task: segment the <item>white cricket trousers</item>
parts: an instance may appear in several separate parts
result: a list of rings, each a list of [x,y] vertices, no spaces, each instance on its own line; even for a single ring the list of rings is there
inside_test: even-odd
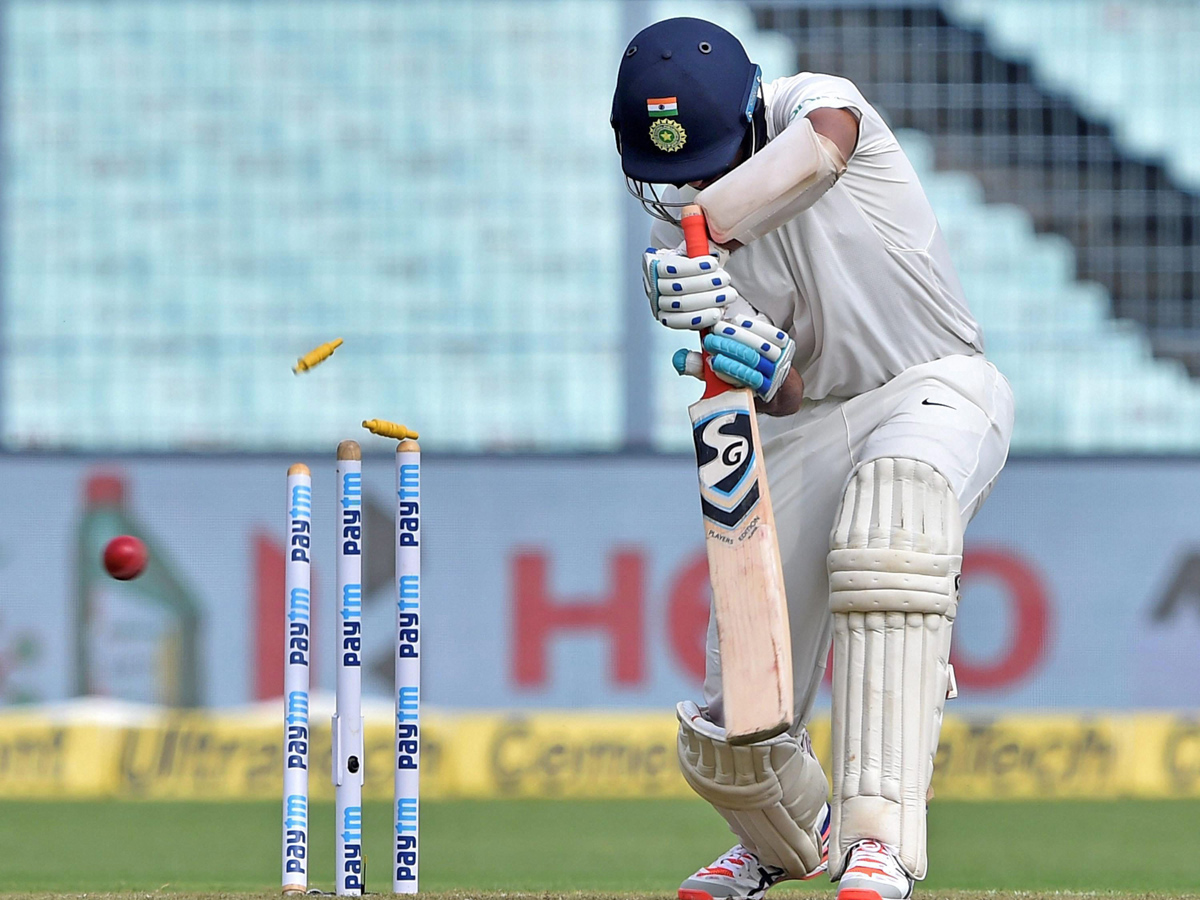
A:
[[[824,673],[833,629],[828,594],[827,556],[834,519],[852,473],[862,464],[880,458],[908,458],[928,463],[944,476],[958,497],[964,526],[981,507],[1006,461],[1013,424],[1014,406],[1009,383],[983,355],[949,357],[912,367],[882,386],[853,398],[806,402],[794,416],[758,417],[780,545],[791,631],[796,725],[807,722]],[[707,638],[704,698],[715,723],[723,724],[720,669],[715,620],[710,616]]]

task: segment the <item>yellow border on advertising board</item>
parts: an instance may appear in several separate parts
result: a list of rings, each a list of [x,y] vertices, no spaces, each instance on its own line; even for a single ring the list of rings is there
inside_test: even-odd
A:
[[[281,791],[281,724],[264,715],[181,714],[125,723],[70,723],[32,712],[0,715],[0,798],[275,799]],[[603,712],[453,713],[430,711],[423,714],[422,798],[575,797],[689,797],[675,760],[675,722],[671,714]],[[938,797],[964,799],[1107,797],[1200,797],[1200,720],[1176,714],[1151,712],[1118,715],[1010,714],[986,718],[946,718],[935,769],[934,788]],[[392,729],[389,720],[367,720],[364,797],[389,800]],[[328,777],[329,731],[327,724],[313,728],[311,754],[313,799],[333,799]],[[815,749],[828,769],[829,725],[822,717],[810,726]]]

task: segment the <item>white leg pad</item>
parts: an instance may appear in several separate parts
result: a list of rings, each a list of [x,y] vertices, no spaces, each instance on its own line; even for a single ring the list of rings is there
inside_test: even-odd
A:
[[[928,464],[906,459],[879,459],[862,465],[850,480],[833,530],[829,557],[830,601],[834,624],[832,700],[833,802],[829,862],[832,878],[840,878],[849,850],[857,842],[870,837],[890,845],[908,873],[919,880],[926,875],[926,807],[945,700],[953,678],[949,662],[951,627],[956,611],[962,559],[962,529],[957,498],[944,477]]]
[[[698,795],[710,802],[726,820],[734,834],[765,863],[785,869],[799,879],[816,871],[823,859],[821,834],[828,783],[817,759],[812,755],[807,742],[789,734],[746,745],[730,745],[725,739],[725,730],[703,717],[695,702],[683,701],[676,708],[679,721],[678,751],[682,775]]]

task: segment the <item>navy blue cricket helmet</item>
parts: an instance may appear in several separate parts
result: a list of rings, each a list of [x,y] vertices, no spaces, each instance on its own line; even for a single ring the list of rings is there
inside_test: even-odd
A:
[[[730,169],[745,144],[748,156],[766,136],[762,123],[761,72],[734,35],[710,22],[694,18],[675,18],[657,22],[638,33],[627,46],[619,69],[610,120],[616,135],[623,171],[633,183],[682,185],[715,177]]]

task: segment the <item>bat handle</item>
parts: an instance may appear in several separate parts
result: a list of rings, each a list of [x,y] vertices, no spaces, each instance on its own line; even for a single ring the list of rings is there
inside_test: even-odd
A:
[[[709,255],[709,237],[703,210],[698,205],[692,204],[683,208],[681,214],[681,226],[684,233],[687,255],[691,258]],[[712,369],[708,352],[703,348],[703,339],[711,329],[704,329],[701,333],[701,352],[703,360],[702,366],[705,388],[702,399],[707,399],[733,389],[731,385],[720,379]]]

